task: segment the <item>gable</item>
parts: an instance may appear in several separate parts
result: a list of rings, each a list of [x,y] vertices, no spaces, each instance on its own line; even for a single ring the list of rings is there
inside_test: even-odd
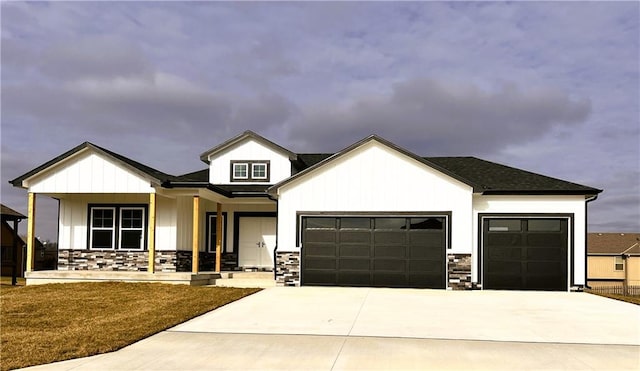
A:
[[[22,180],[22,185],[34,193],[151,193],[156,192],[151,185],[153,179],[137,172],[125,165],[93,149],[88,147]]]
[[[232,183],[231,176],[231,162],[244,162],[248,163],[255,162],[268,163],[269,170],[268,179],[261,183],[273,184],[291,176],[291,163],[289,157],[281,151],[252,137],[247,137],[223,149],[208,157],[210,165],[209,172],[209,182],[213,184],[228,184]],[[236,181],[235,184],[249,183],[254,184],[257,182],[248,182]]]
[[[272,187],[271,191],[277,190],[279,195],[294,188],[304,188],[308,193],[318,197],[320,192],[347,199],[364,198],[371,200],[392,192],[398,198],[400,193],[409,198],[419,196],[425,198],[440,197],[451,192],[471,195],[473,187],[423,163],[376,140],[370,140],[340,155],[330,158],[323,164],[309,169],[286,181]]]

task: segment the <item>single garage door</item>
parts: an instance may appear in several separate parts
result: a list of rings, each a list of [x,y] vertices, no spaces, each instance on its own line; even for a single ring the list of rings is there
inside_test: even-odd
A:
[[[567,259],[568,223],[567,219],[555,218],[490,218],[484,219],[483,258],[483,289],[537,290],[546,290],[567,291]]]
[[[304,217],[302,221],[302,285],[394,287],[445,288],[445,250],[447,242],[447,216],[430,216],[428,217]]]

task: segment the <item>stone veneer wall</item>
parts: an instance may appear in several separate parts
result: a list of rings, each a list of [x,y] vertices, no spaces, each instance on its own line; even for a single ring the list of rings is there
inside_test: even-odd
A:
[[[284,252],[276,251],[276,286],[300,286],[300,252]]]
[[[87,270],[116,271],[135,271],[146,272],[148,268],[148,251],[108,251],[86,250],[58,250],[58,270],[68,271]],[[192,251],[156,251],[155,258],[156,272],[191,272]],[[199,259],[199,271],[215,271],[215,253],[200,252]],[[236,254],[223,254],[221,260],[221,270],[236,270]]]
[[[472,283],[471,274],[471,267],[472,263],[471,254],[450,254],[447,256],[448,262],[448,284],[451,289],[456,290],[470,290],[475,288]]]

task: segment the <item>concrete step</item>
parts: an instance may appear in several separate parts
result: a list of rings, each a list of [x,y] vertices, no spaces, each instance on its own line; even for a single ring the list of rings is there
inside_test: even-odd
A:
[[[271,278],[267,279],[255,278],[224,278],[212,280],[214,285],[218,287],[226,287],[249,288],[260,288],[275,287],[276,283],[271,274]]]
[[[242,271],[230,271],[228,272],[221,272],[221,277],[225,279],[274,279],[274,272],[254,272],[246,271],[248,272]]]

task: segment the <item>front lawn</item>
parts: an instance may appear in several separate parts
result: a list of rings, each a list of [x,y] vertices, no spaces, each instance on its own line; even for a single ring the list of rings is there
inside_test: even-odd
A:
[[[256,292],[261,289],[248,289],[213,287],[197,287],[152,283],[134,283],[104,282],[91,283],[54,284],[9,288],[3,285],[0,291],[0,310],[1,370],[7,370],[103,353],[116,350],[199,315]]]

